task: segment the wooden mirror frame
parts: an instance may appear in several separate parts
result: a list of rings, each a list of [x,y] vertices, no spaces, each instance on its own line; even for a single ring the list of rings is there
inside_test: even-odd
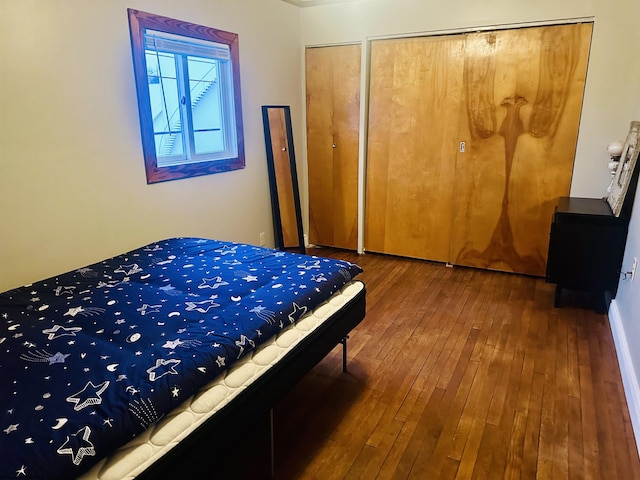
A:
[[[306,253],[303,232],[301,208],[290,112],[290,106],[272,105],[264,105],[262,109],[263,122],[271,198],[275,247],[281,250],[296,249],[302,254]]]

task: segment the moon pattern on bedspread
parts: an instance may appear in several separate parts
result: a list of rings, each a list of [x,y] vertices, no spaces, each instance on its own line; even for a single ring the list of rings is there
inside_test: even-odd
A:
[[[83,268],[0,294],[0,478],[74,478],[89,469],[97,461],[147,428],[248,352],[316,307],[363,270],[347,261],[283,252],[249,245],[196,238],[174,238],[155,243]]]

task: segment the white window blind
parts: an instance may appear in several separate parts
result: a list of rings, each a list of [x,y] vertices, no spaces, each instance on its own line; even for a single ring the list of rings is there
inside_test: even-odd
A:
[[[190,39],[187,41],[183,37],[163,32],[146,29],[144,35],[145,49],[155,51],[160,51],[200,57],[211,58],[222,61],[230,61],[231,58],[229,46],[204,40]]]

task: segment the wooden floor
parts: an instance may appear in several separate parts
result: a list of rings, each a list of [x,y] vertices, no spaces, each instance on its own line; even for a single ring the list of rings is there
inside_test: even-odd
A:
[[[458,267],[448,268],[441,264],[373,254],[360,255],[339,250],[315,249],[308,253],[344,258],[360,264],[365,271],[360,277],[367,285],[367,318],[349,335],[349,373],[341,373],[341,347],[337,347],[280,402],[274,410],[276,480],[301,479],[640,479],[640,465],[607,316],[596,314],[578,294],[566,299],[564,308],[553,308],[554,287],[538,278]],[[246,442],[252,454],[229,458],[227,472],[213,478],[258,478],[268,475],[268,429]]]

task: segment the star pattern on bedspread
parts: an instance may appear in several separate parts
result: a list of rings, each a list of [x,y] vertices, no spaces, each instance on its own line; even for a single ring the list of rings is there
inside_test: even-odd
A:
[[[305,306],[301,306],[297,305],[294,301],[293,306],[293,310],[288,316],[290,323],[293,323],[299,318],[307,312],[307,307]]]
[[[35,350],[37,351],[31,352],[31,351],[25,354],[21,354],[20,357],[23,360],[33,362],[48,362],[49,366],[58,363],[64,363],[66,359],[71,355],[69,354],[62,354],[60,351],[53,355],[45,351],[39,351]],[[29,343],[29,347],[34,345]]]
[[[123,273],[127,276],[133,275],[133,274],[141,272],[142,270],[136,263],[129,265],[122,265],[118,267],[118,268],[114,270],[114,273]]]
[[[90,380],[82,390],[66,398],[67,401],[75,404],[74,410],[78,411],[88,406],[102,403],[102,399],[101,396],[108,387],[110,382],[107,380],[95,386]]]
[[[222,286],[229,285],[229,283],[223,280],[221,276],[217,276],[212,278],[203,278],[201,284],[197,287],[201,289],[205,288],[216,289]]]
[[[53,340],[60,337],[65,336],[77,336],[75,335],[83,329],[80,327],[65,327],[58,325],[54,325],[56,326],[44,330],[41,332],[47,335],[48,340]]]
[[[8,434],[18,429],[19,424],[12,424],[7,427],[7,428],[3,430],[6,434]]]
[[[145,303],[141,307],[136,310],[139,311],[141,315],[146,315],[152,313],[157,313],[160,311],[161,305],[150,305]]]
[[[175,339],[177,340],[168,341],[162,346],[165,348],[167,348],[174,349],[183,343],[183,342],[180,341],[180,339]]]
[[[242,334],[240,340],[235,341],[236,347],[237,345],[239,349],[238,358],[239,358],[243,355],[245,351],[245,346],[247,349],[251,348],[255,348],[256,345],[254,341]]]
[[[299,265],[297,266],[300,268],[306,270],[308,270],[320,268],[320,262],[321,261],[318,260],[314,261],[306,261]]]
[[[73,295],[73,293],[76,288],[75,286],[57,286],[54,291],[56,296],[60,296],[64,295],[68,296],[69,295]]]
[[[96,453],[93,445],[89,440],[91,433],[91,429],[87,426],[68,437],[62,446],[58,448],[57,452],[63,455],[67,454],[72,456],[72,462],[76,465],[80,465],[85,455],[94,456]]]
[[[198,302],[186,302],[186,311],[196,311],[202,313],[206,313],[212,308],[221,306],[213,300],[205,300]]]
[[[361,269],[349,262],[284,252],[249,245],[204,239],[178,238],[157,242],[70,272],[0,294],[0,368],[0,412],[4,412],[5,423],[0,425],[0,477],[77,478],[115,445],[121,445],[165,416],[173,408],[249,352],[303,316],[346,283],[344,270],[354,277]],[[32,446],[37,445],[38,455],[32,455]]]
[[[165,360],[167,359],[158,359],[153,367],[146,370],[148,377],[150,381],[155,381],[164,376],[170,374],[174,375],[178,375],[178,373],[175,369],[176,366],[181,363],[181,360],[173,359]]]

